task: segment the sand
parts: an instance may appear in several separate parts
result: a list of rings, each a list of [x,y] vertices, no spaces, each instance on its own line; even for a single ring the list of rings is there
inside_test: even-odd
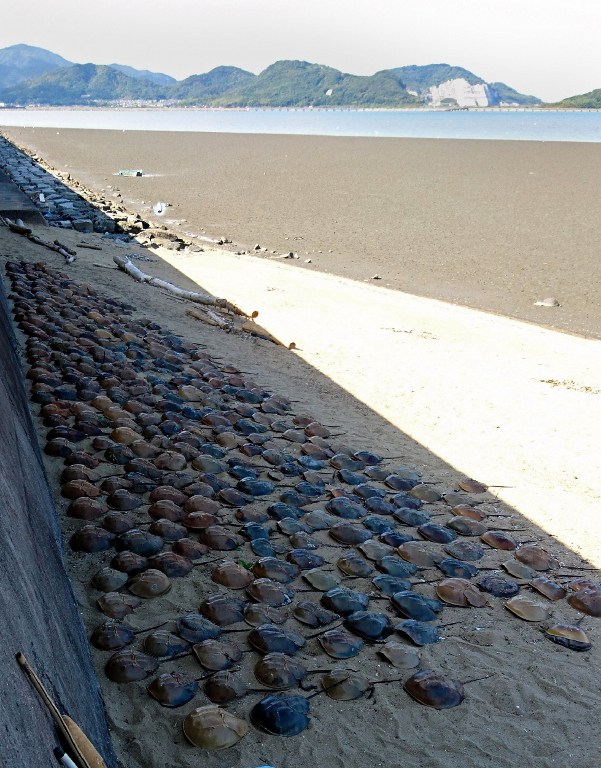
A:
[[[298,253],[301,266],[361,281],[380,275],[378,285],[480,309],[586,335],[601,337],[601,283],[598,180],[601,169],[601,145],[581,143],[239,135],[17,128],[4,129],[8,137],[35,149],[62,171],[66,169],[92,187],[118,187],[129,206],[150,215],[150,206],[160,200],[172,203],[167,216],[184,231],[231,239],[237,249],[251,250],[257,244],[271,251]],[[142,168],[147,176],[139,178],[113,177],[120,168]],[[552,310],[533,306],[535,301],[555,296],[562,306]]]
[[[102,252],[81,250],[69,274],[133,303],[171,329],[207,346],[208,351],[253,373],[261,385],[294,398],[295,409],[337,426],[348,444],[378,450],[418,469],[435,488],[449,490],[461,476],[471,476],[491,485],[484,509],[503,515],[499,525],[518,527],[520,540],[537,540],[567,564],[578,565],[581,557],[600,566],[598,425],[601,417],[601,343],[519,321],[310,270],[300,265],[241,256],[217,249],[200,254],[158,251],[144,269],[188,289],[200,287],[258,312],[261,323],[284,342],[296,341],[297,351],[197,324],[184,314],[187,306],[112,269],[112,254],[122,251],[98,236],[85,237],[102,245]],[[462,622],[447,630],[445,641],[423,650],[422,663],[462,680],[493,676],[467,686],[467,699],[460,708],[441,713],[416,705],[394,686],[378,686],[374,698],[341,704],[322,697],[313,706],[311,727],[300,736],[288,740],[253,732],[224,754],[207,754],[185,744],[181,735],[182,711],[156,711],[140,685],[114,685],[103,676],[103,653],[94,657],[117,750],[126,768],[167,768],[198,765],[243,768],[266,764],[281,768],[385,766],[389,768],[508,768],[523,763],[542,768],[578,763],[585,768],[596,766],[599,745],[595,717],[600,679],[598,619],[586,618],[583,625],[595,643],[590,653],[577,654],[545,641],[537,628],[514,619],[496,599],[491,609],[445,609],[445,620]],[[164,612],[193,606],[207,590],[207,582],[179,580],[160,610],[150,604],[135,622],[147,627]],[[86,584],[98,564],[68,552],[67,562],[89,630],[99,621]],[[0,229],[1,253],[63,266],[60,258]],[[389,677],[392,671],[371,652],[365,668],[372,676]],[[577,614],[562,603],[553,605],[553,620],[573,620]],[[67,505],[58,496],[57,477],[60,461],[47,461],[60,511]],[[60,237],[70,244],[82,238],[65,230]],[[306,660],[312,667],[319,659],[312,645]],[[74,525],[62,518],[66,536]],[[256,242],[269,241],[258,231]],[[593,200],[586,211],[592,221]],[[148,255],[147,249],[127,249]]]

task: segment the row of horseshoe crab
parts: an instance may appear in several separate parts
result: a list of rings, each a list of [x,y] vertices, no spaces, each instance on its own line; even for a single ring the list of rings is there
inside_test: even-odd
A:
[[[250,695],[261,696],[249,711],[250,723],[269,733],[292,737],[307,728],[312,699],[320,694],[341,701],[367,696],[380,683],[400,684],[415,702],[442,710],[462,703],[467,683],[422,665],[421,653],[463,620],[443,621],[447,607],[481,611],[501,599],[509,614],[539,628],[545,638],[574,652],[592,648],[582,620],[601,615],[601,586],[576,565],[568,568],[535,541],[520,541],[509,517],[497,514],[484,484],[465,478],[444,494],[414,471],[368,449],[350,449],[326,426],[307,416],[294,414],[290,399],[266,391],[238,368],[210,357],[202,348],[135,314],[133,308],[42,264],[8,262],[14,316],[25,338],[31,394],[47,432],[44,449],[60,479],[66,514],[76,528],[68,540],[72,550],[101,565],[89,584],[104,619],[91,633],[92,648],[108,657],[103,670],[117,684],[143,682],[153,700],[167,709],[185,706],[203,692],[209,702],[192,710],[183,721],[184,735],[195,745],[209,749],[229,748],[248,732],[248,721],[226,707]],[[203,586],[204,600],[181,615],[164,615],[160,625],[136,630],[126,618],[169,592],[175,579],[196,579]],[[351,663],[375,652],[391,671],[381,680],[356,671]],[[198,664],[196,674],[174,667],[184,657]],[[303,655],[308,647],[322,663],[312,670]],[[567,613],[572,620],[553,620],[554,614]],[[174,671],[159,671],[167,663]]]

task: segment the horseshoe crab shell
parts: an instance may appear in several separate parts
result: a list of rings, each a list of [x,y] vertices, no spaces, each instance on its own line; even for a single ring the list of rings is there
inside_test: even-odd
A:
[[[416,645],[421,646],[436,643],[441,639],[436,625],[428,624],[424,622],[408,619],[395,625],[395,629],[400,635],[409,639]]]
[[[206,618],[196,613],[190,613],[177,620],[177,629],[179,636],[192,643],[199,643],[205,640],[217,638],[222,632],[221,628]]]
[[[319,635],[318,640],[326,654],[336,659],[346,659],[357,655],[364,645],[363,641],[340,628],[334,628]]]
[[[257,627],[264,624],[282,624],[286,622],[289,617],[289,611],[284,608],[278,608],[270,606],[264,603],[250,603],[246,605],[244,613],[244,619],[246,623],[252,626]]]
[[[515,553],[515,558],[529,567],[537,571],[544,571],[559,567],[559,561],[539,546],[526,544],[518,548]]]
[[[97,603],[100,609],[103,613],[111,618],[120,619],[132,613],[141,603],[140,599],[128,595],[115,592],[109,592],[98,598]]]
[[[392,596],[391,601],[393,605],[399,613],[409,619],[413,619],[417,621],[436,621],[438,613],[442,611],[443,605],[439,600],[427,598],[414,592],[408,590],[396,593]]]
[[[231,670],[224,670],[211,675],[204,684],[203,689],[210,701],[220,704],[225,704],[236,699],[244,697],[248,692],[247,685],[233,674]]]
[[[395,667],[399,669],[410,669],[419,666],[420,662],[420,657],[419,652],[412,647],[394,640],[389,640],[385,645],[378,649],[377,653],[389,661]]]
[[[498,597],[511,597],[518,594],[520,589],[519,584],[499,574],[492,573],[485,576],[478,581],[478,586],[483,590]]]
[[[157,597],[166,593],[171,589],[171,582],[167,576],[161,571],[154,569],[149,569],[139,574],[133,576],[128,583],[127,587],[130,592],[135,595],[147,599]]]
[[[109,592],[116,591],[125,585],[128,579],[128,575],[127,574],[107,566],[105,566],[96,573],[92,579],[91,586],[103,592]]]
[[[592,643],[584,631],[578,626],[563,624],[556,624],[542,631],[545,637],[555,643],[572,650],[581,652],[590,650],[592,647]]]
[[[332,611],[341,616],[347,616],[357,611],[362,611],[367,607],[369,600],[369,596],[364,593],[355,591],[342,587],[335,587],[322,595],[321,600],[321,604],[328,610]]]
[[[514,538],[507,533],[503,531],[489,530],[481,535],[481,540],[485,543],[494,548],[499,550],[512,551],[516,549],[517,543]]]
[[[411,676],[404,684],[405,691],[414,699],[424,705],[440,710],[454,707],[460,704],[464,699],[465,694],[461,682],[450,679],[440,673],[431,670],[423,669]]]
[[[131,643],[135,637],[134,631],[130,628],[120,622],[113,619],[109,619],[94,629],[90,638],[90,641],[93,646],[101,650],[110,650],[115,651]]]
[[[450,605],[464,607],[474,606],[475,607],[482,607],[488,604],[486,599],[477,588],[477,587],[467,580],[460,578],[449,578],[441,581],[436,587],[436,592],[439,598],[444,602]]]
[[[266,578],[255,579],[247,588],[246,592],[255,601],[275,607],[279,607],[287,605],[291,602],[291,596],[283,586],[279,583]]]
[[[117,652],[110,657],[105,666],[105,673],[111,681],[121,683],[137,681],[142,680],[157,669],[159,663],[157,659],[138,651],[126,650],[122,650]]]
[[[268,653],[256,663],[254,670],[255,676],[259,682],[269,688],[277,690],[285,690],[296,686],[300,680],[304,678],[307,673],[306,668],[283,653]]]
[[[350,670],[340,669],[335,669],[322,676],[320,681],[323,690],[328,697],[340,701],[348,701],[356,699],[363,695],[372,685],[368,679]]]
[[[242,658],[242,650],[213,639],[209,639],[193,645],[192,649],[199,663],[206,669],[213,671],[220,671],[231,667]]]
[[[219,626],[225,626],[239,622],[244,620],[244,609],[245,605],[243,601],[219,593],[208,596],[201,604],[199,608],[199,612],[215,624]]]
[[[340,579],[336,574],[326,571],[318,569],[311,569],[302,573],[303,578],[312,588],[322,592],[326,592],[336,587],[340,583]]]
[[[266,654],[275,652],[293,656],[305,643],[305,639],[300,635],[289,630],[284,630],[272,624],[265,624],[254,628],[248,633],[248,642],[257,650],[261,653]]]
[[[252,571],[257,578],[266,578],[284,584],[290,583],[295,578],[299,575],[300,571],[299,567],[292,563],[286,562],[273,557],[264,557],[257,560],[253,566]]]
[[[192,700],[198,691],[199,685],[195,679],[184,673],[175,672],[161,674],[147,686],[147,690],[150,695],[163,706],[173,708],[182,706]]]
[[[146,636],[143,643],[144,651],[152,656],[161,658],[164,657],[171,657],[188,651],[190,646],[189,642],[165,630],[158,630]]]
[[[298,696],[285,696],[269,695],[257,703],[252,709],[250,713],[251,720],[255,726],[268,733],[283,736],[294,736],[305,730],[310,721],[307,715],[309,708],[309,703],[306,698]]]
[[[550,600],[554,601],[562,599],[567,595],[567,590],[555,582],[543,576],[540,576],[529,581],[529,586],[530,586],[542,594]]]
[[[374,642],[389,636],[394,631],[390,620],[387,615],[368,611],[357,611],[346,617],[344,621],[345,626],[352,632],[368,642]]]
[[[303,624],[307,625],[314,628],[327,625],[339,618],[337,614],[326,610],[316,603],[308,601],[300,601],[294,606],[293,613],[294,618]]]
[[[85,525],[74,533],[70,540],[70,545],[73,550],[88,553],[93,553],[106,550],[113,546],[116,536],[105,529],[92,525]]]
[[[197,708],[187,715],[183,723],[183,732],[188,741],[195,746],[210,750],[219,750],[231,747],[246,735],[248,731],[248,723],[216,705],[212,704]]]
[[[253,582],[254,578],[253,574],[243,566],[231,560],[226,560],[212,570],[211,576],[212,580],[217,583],[230,589],[237,590],[246,588]]]
[[[593,584],[591,584],[570,595],[567,600],[572,607],[581,612],[594,617],[601,617],[601,586]]]
[[[544,621],[549,618],[550,614],[546,607],[527,597],[519,595],[512,598],[505,603],[505,607],[517,616],[525,621],[534,622]]]

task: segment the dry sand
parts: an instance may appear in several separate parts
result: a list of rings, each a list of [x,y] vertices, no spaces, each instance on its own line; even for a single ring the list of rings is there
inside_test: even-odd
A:
[[[60,170],[68,170],[91,187],[117,187],[129,205],[149,216],[149,206],[160,200],[172,203],[168,217],[180,222],[179,229],[233,240],[241,249],[252,249],[257,243],[271,251],[299,253],[301,265],[310,257],[308,268],[363,281],[378,273],[384,286],[601,338],[600,196],[601,144],[580,143],[282,136],[16,128],[3,129],[8,137],[37,150]],[[535,300],[556,296],[562,306],[551,311],[533,305]],[[112,176],[120,168],[141,168],[148,176],[129,178]]]
[[[601,469],[598,435],[601,412],[601,342],[557,332],[513,320],[270,261],[215,250],[199,254],[159,252],[142,268],[186,288],[201,287],[261,313],[258,320],[276,336],[299,345],[297,352],[197,324],[185,315],[186,306],[109,268],[116,248],[94,235],[103,252],[82,251],[69,272],[143,308],[146,314],[253,374],[260,384],[298,400],[295,410],[310,412],[325,423],[336,423],[352,446],[376,449],[420,470],[440,490],[449,490],[460,476],[469,475],[493,486],[485,508],[508,515],[500,523],[519,527],[521,540],[537,540],[567,563],[577,564],[580,555],[601,566],[598,477]],[[246,768],[266,764],[281,768],[313,768],[317,766],[411,768],[509,768],[521,763],[543,768],[577,763],[584,768],[596,768],[600,746],[595,713],[598,703],[600,655],[598,619],[586,618],[583,624],[595,643],[590,653],[575,654],[545,641],[535,627],[516,620],[495,599],[493,609],[445,609],[445,620],[463,622],[447,630],[446,640],[423,650],[422,663],[464,680],[494,674],[489,679],[468,685],[463,706],[441,713],[416,705],[394,686],[378,686],[373,699],[339,704],[320,696],[314,703],[311,728],[292,740],[260,735],[255,731],[224,754],[207,754],[186,745],[180,733],[182,711],[158,710],[138,684],[116,686],[103,678],[103,653],[94,655],[118,752],[127,768],[191,766]],[[202,580],[180,580],[159,608],[149,604],[135,621],[146,627],[162,614],[191,608],[210,587]],[[90,628],[100,621],[85,584],[98,566],[87,557],[67,555],[85,620]],[[61,269],[61,259],[1,230],[2,253],[45,260]],[[393,672],[371,653],[364,669],[384,679]],[[553,605],[554,619],[575,620],[575,612],[562,603]],[[304,657],[312,668],[319,665],[313,643]],[[56,487],[58,460],[49,460],[49,474]],[[75,244],[82,236],[61,231],[61,239]],[[234,711],[246,712],[250,702],[235,705]],[[259,231],[255,241],[269,242]],[[73,525],[63,520],[66,534]],[[137,157],[128,166],[142,165]]]

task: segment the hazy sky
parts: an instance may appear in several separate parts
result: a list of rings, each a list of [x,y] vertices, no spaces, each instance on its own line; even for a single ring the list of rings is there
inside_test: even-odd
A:
[[[179,79],[225,64],[238,66],[257,73],[278,59],[301,59],[330,66],[355,74],[372,74],[377,70],[410,64],[445,63],[463,66],[488,81],[499,81],[548,101],[601,88],[601,0],[96,0],[27,0],[27,18],[21,13],[4,13],[0,29],[0,48],[21,42],[49,49],[73,62],[118,63],[167,73]]]

